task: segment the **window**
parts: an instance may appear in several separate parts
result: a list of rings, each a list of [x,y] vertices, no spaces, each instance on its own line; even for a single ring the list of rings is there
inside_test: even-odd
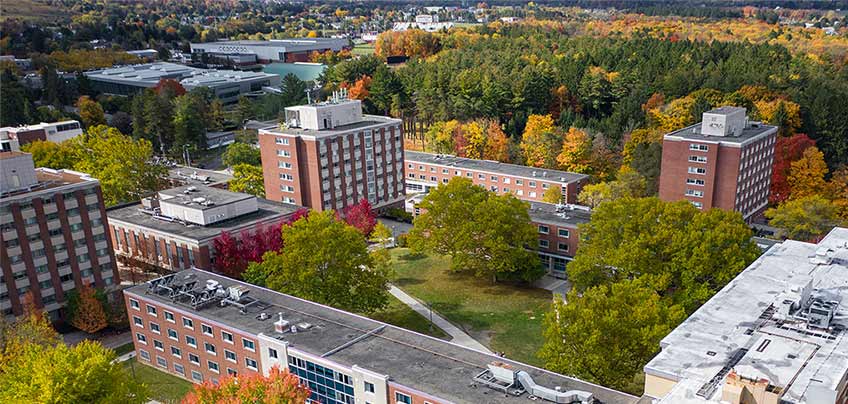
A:
[[[538,232],[541,234],[548,234],[549,232],[549,227],[544,225],[539,225],[538,228]]]
[[[214,345],[209,343],[205,343],[205,348],[206,352],[212,354],[212,355],[216,355],[216,349]]]
[[[375,385],[367,381],[365,381],[364,384],[364,390],[369,393],[374,393],[375,391]]]
[[[569,238],[570,236],[570,231],[567,229],[558,229],[558,236],[562,238]]]
[[[148,361],[150,361],[150,354],[146,351],[144,350],[140,350],[140,356],[143,360]]]
[[[193,322],[192,320],[187,318],[183,318],[183,324],[185,328],[193,329]]]
[[[211,336],[213,335],[213,331],[212,327],[205,324],[201,324],[202,333],[205,335]]]
[[[569,251],[569,245],[565,243],[558,243],[557,249],[560,251],[567,252]]]
[[[189,359],[190,363],[197,365],[201,364],[200,363],[199,357],[197,355],[190,353],[189,354]]]
[[[219,367],[217,363],[213,361],[207,361],[208,369],[216,373],[219,373]]]
[[[154,340],[154,348],[161,351],[164,351],[164,345],[161,341],[157,340]]]
[[[232,362],[236,362],[237,360],[236,354],[234,352],[227,350],[225,350],[225,359],[230,361]]]
[[[245,361],[246,366],[250,369],[255,370],[257,370],[257,362],[254,360],[250,358],[246,358]]]
[[[160,334],[160,327],[157,323],[151,322],[150,323],[150,327],[151,331],[157,334]]]
[[[396,392],[395,395],[395,399],[396,403],[411,404],[412,404],[412,400],[410,396],[406,394],[400,392]]]
[[[136,333],[136,337],[138,341],[139,342],[146,345],[147,344],[147,340],[145,335],[140,333]]]
[[[255,352],[255,346],[253,341],[242,338],[243,344],[243,346],[244,348],[249,350]]]
[[[177,374],[184,375],[185,375],[185,371],[183,366],[177,363],[174,363],[174,370]]]
[[[233,334],[230,333],[225,331],[222,331],[221,334],[222,339],[226,342],[231,343],[233,343]]]
[[[147,311],[149,315],[151,315],[155,317],[157,316],[157,308],[149,305],[147,307]]]
[[[187,345],[188,345],[195,348],[197,347],[196,340],[193,336],[187,335],[186,334],[185,338]]]
[[[175,347],[171,347],[171,351],[172,355],[176,357],[181,358],[181,352],[180,348]]]
[[[278,353],[276,349],[272,348],[268,348],[269,353],[269,357],[276,359],[278,359]]]
[[[685,194],[688,196],[699,197],[703,197],[703,191],[697,190],[687,189]]]
[[[278,164],[278,168],[288,169],[292,169],[292,163],[286,162],[279,162]]]
[[[494,182],[497,182],[498,181],[498,177],[496,176],[490,176],[490,180]]]
[[[701,202],[697,202],[693,201],[692,203],[696,208],[700,209],[704,206],[703,205]]]
[[[174,340],[178,340],[178,335],[176,331],[172,329],[169,328],[168,331],[168,337]]]
[[[536,187],[536,182],[534,181],[529,181],[528,183],[529,187],[534,188]]]
[[[539,240],[539,247],[544,248],[548,248],[549,246],[549,242],[546,240]]]
[[[707,162],[707,157],[703,156],[697,156],[691,155],[690,154],[689,159],[690,162],[705,163]]]
[[[237,371],[233,369],[228,367],[227,370],[227,374],[231,376],[235,377],[239,374],[238,373]]]
[[[287,138],[282,138],[278,137],[274,139],[276,144],[285,145],[289,145],[289,139]]]
[[[543,189],[547,189],[549,188],[549,184],[547,183],[543,183],[542,186]]]
[[[140,306],[138,301],[133,299],[129,299],[130,304],[131,308],[135,309],[136,310],[140,310]]]
[[[198,382],[202,382],[203,380],[202,374],[200,372],[193,370],[191,371],[192,377],[192,379]]]
[[[688,167],[688,173],[691,174],[697,174],[702,175],[706,174],[706,169],[697,167]]]
[[[705,185],[705,181],[703,179],[699,179],[687,178],[686,183],[686,184],[690,185],[694,185],[701,186]]]
[[[689,150],[696,151],[708,151],[708,145],[698,144],[690,144],[689,146]]]
[[[291,152],[287,150],[277,150],[277,156],[282,157],[287,157],[285,158],[291,157]]]
[[[530,193],[529,191],[529,195],[531,198],[535,198],[537,195],[535,191],[531,191]]]
[[[133,319],[134,325],[135,325],[141,328],[145,328],[143,326],[143,321],[140,317],[134,316],[133,315]]]
[[[173,313],[166,311],[164,313],[165,320],[170,322],[173,323],[175,322],[175,318]]]

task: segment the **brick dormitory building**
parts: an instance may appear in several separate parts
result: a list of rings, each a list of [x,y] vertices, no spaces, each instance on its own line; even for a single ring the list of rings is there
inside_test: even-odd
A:
[[[194,382],[215,382],[228,375],[267,374],[274,365],[288,370],[311,389],[311,402],[330,404],[365,404],[530,403],[534,401],[561,403],[631,404],[637,402],[637,397],[407,330],[343,311],[196,269],[189,269],[127,289],[124,293],[136,352],[140,362]]]
[[[391,206],[401,207],[405,196],[403,170],[404,153],[400,119],[363,114],[360,100],[347,100],[343,95],[335,97],[330,101],[286,108],[284,123],[279,127],[259,129],[259,138],[266,195],[267,199],[305,206],[318,211],[332,209],[340,211],[366,198],[375,209]]]
[[[702,122],[664,135],[659,192],[660,199],[668,201],[687,200],[700,209],[718,208],[739,211],[747,221],[762,212],[767,205],[772,171],[774,149],[778,127],[747,120],[745,107],[722,107],[704,113]]]
[[[137,260],[172,271],[194,267],[211,270],[214,264],[214,240],[224,232],[228,232],[235,238],[241,237],[242,232],[252,233],[267,226],[277,226],[303,207],[295,205],[270,201],[247,194],[197,184],[181,186],[158,192],[156,196],[143,199],[139,202],[112,207],[107,212],[109,219],[109,233],[119,257]]]
[[[26,294],[30,292],[35,306],[48,312],[52,321],[61,320],[68,292],[86,286],[113,290],[120,283],[107,227],[106,214],[99,182],[85,174],[67,170],[53,170],[45,168],[35,168],[30,154],[18,152],[0,152],[0,274],[0,309],[3,315],[20,315],[23,311],[22,303]]]

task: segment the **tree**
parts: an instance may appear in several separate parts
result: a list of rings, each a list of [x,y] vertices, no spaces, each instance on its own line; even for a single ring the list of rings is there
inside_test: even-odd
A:
[[[622,198],[637,198],[645,196],[646,180],[634,170],[627,166],[621,166],[616,180],[585,185],[578,197],[578,201],[582,204],[594,208],[605,202],[613,201]]]
[[[174,141],[172,146],[172,150],[179,150],[187,145],[199,149],[205,148],[206,142],[206,118],[204,113],[206,108],[205,101],[199,95],[192,93],[187,93],[173,99],[173,119]]]
[[[256,404],[290,404],[306,402],[311,394],[309,388],[300,382],[298,377],[288,372],[289,370],[281,371],[278,365],[270,369],[268,377],[255,372],[248,375],[241,375],[237,377],[224,377],[217,385],[209,381],[200,384],[196,384],[191,392],[181,400],[183,404],[251,403]]]
[[[569,292],[566,303],[559,299],[554,299],[553,310],[545,316],[543,332],[545,341],[538,355],[545,363],[545,368],[560,373],[574,375],[585,380],[618,389],[627,390],[633,378],[659,349],[659,341],[687,317],[682,306],[670,304],[649,287],[631,279],[617,283],[592,287],[581,294],[575,290]]]
[[[116,356],[113,350],[102,347],[99,342],[85,340],[72,347],[62,344],[51,346],[32,344],[25,344],[19,353],[11,360],[3,364],[0,373],[0,402],[98,403],[145,403],[148,396],[145,386],[135,381],[124,369],[121,363],[113,362]]]
[[[345,209],[343,214],[344,220],[347,224],[357,229],[367,238],[373,231],[377,223],[377,219],[371,205],[367,199],[363,198],[360,202]]]
[[[455,147],[454,142],[456,133],[460,130],[461,124],[455,120],[444,122],[437,122],[430,126],[425,135],[426,142],[430,147],[431,150],[439,153],[451,153],[455,151]]]
[[[104,329],[108,326],[108,320],[103,304],[95,295],[95,290],[88,286],[83,286],[82,288],[74,290],[69,294],[68,303],[68,312],[71,325],[87,333],[92,334]]]
[[[790,200],[781,203],[777,208],[770,208],[765,213],[766,217],[770,219],[770,224],[781,229],[780,235],[794,240],[807,241],[815,241],[840,223],[837,206],[832,202],[819,195],[812,195]]]
[[[187,92],[185,88],[178,81],[174,79],[160,79],[156,86],[152,87],[155,93],[167,99],[172,99],[186,94]]]
[[[222,157],[222,160],[225,165],[229,167],[234,167],[241,164],[245,164],[255,166],[261,166],[261,157],[259,149],[249,144],[240,142],[234,142],[228,146]]]
[[[85,134],[65,142],[72,148],[75,160],[74,170],[87,173],[99,179],[103,192],[104,202],[108,205],[113,205],[123,201],[133,201],[150,192],[156,190],[168,171],[164,166],[152,163],[152,144],[144,139],[135,140],[122,134],[118,130],[101,125],[88,128]]]
[[[0,379],[4,372],[4,364],[13,363],[16,357],[23,353],[25,347],[29,345],[52,347],[62,343],[62,339],[51,325],[47,313],[35,306],[31,292],[27,292],[22,298],[23,314],[10,323],[6,323],[4,318],[0,318]]]
[[[387,266],[377,265],[368,251],[364,236],[356,229],[336,219],[333,211],[313,212],[283,228],[282,237],[285,247],[279,252],[267,252],[262,263],[252,263],[244,275],[246,281],[316,302],[347,310],[367,313],[384,308],[388,303],[388,279],[391,272]]]
[[[234,192],[242,192],[262,198],[264,198],[265,192],[263,174],[261,167],[245,164],[239,164],[233,167],[233,178],[229,183],[229,189]]]
[[[826,195],[828,186],[825,180],[825,176],[829,172],[822,153],[817,147],[813,146],[804,150],[801,158],[791,163],[790,174],[787,180],[791,191],[790,195],[790,199],[799,199],[814,195]]]
[[[362,100],[366,99],[371,95],[369,90],[372,82],[371,76],[364,75],[353,83],[350,87],[348,95],[351,99]]]
[[[98,125],[105,125],[106,121],[104,111],[101,105],[87,96],[81,96],[78,100],[76,105],[79,110],[79,114],[83,124],[86,128]]]
[[[556,152],[560,147],[560,139],[555,130],[552,117],[549,115],[530,115],[524,130],[520,146],[527,164],[534,167],[554,167],[556,159]]]
[[[487,126],[486,139],[486,146],[484,150],[484,158],[486,159],[503,162],[509,162],[509,140],[497,121],[490,121]]]
[[[403,93],[403,84],[394,72],[382,63],[376,70],[372,78],[371,84],[369,88],[370,93],[369,97],[379,111],[383,112],[384,115],[388,115],[391,108],[394,95]]]
[[[498,195],[474,184],[468,178],[454,177],[446,184],[441,184],[427,195],[419,206],[424,213],[417,217],[408,237],[408,243],[416,251],[428,251],[450,255],[452,259],[451,270],[458,272],[469,272],[479,277],[488,277],[494,281],[506,279],[532,281],[543,274],[537,255],[527,247],[537,244],[536,228],[530,222],[528,205],[510,194]]]
[[[26,88],[18,81],[17,76],[8,68],[4,68],[0,74],[0,86],[3,90],[3,95],[0,99],[0,126],[16,126],[26,124],[30,122],[32,117],[32,113],[34,109],[31,102],[27,96]]]
[[[235,112],[238,123],[241,124],[254,117],[254,113],[253,102],[246,97],[240,96],[237,103]]]
[[[132,126],[132,120],[131,115],[123,111],[117,111],[110,117],[108,125],[117,129],[123,134],[128,135],[132,135],[133,131]]]
[[[236,279],[241,278],[242,273],[246,270],[248,263],[243,257],[239,245],[239,241],[233,237],[229,232],[223,232],[213,240],[213,246],[215,253],[215,260],[214,267],[215,271]]]
[[[804,152],[807,148],[815,146],[815,141],[811,139],[805,134],[797,134],[790,137],[778,137],[776,141],[775,148],[773,167],[769,198],[769,202],[773,204],[778,204],[788,199],[791,193],[791,189],[788,182],[788,178],[791,173],[791,164],[796,161],[802,158]]]
[[[560,169],[567,171],[586,174],[591,173],[592,169],[591,163],[592,153],[592,141],[587,133],[572,126],[565,135],[560,154],[556,157]]]
[[[282,79],[281,87],[282,93],[282,97],[284,106],[288,106],[304,104],[307,102],[306,92],[308,88],[307,84],[292,73],[288,73]]]
[[[562,196],[562,187],[558,185],[555,185],[548,188],[543,194],[543,198],[544,202],[553,204],[557,204],[561,203],[563,199]]]
[[[381,244],[389,240],[394,236],[390,228],[381,222],[377,222],[377,223],[374,229],[371,233],[369,241]]]
[[[60,144],[48,141],[37,140],[21,147],[22,151],[32,154],[35,167],[45,167],[55,169],[62,169],[73,168],[75,161],[75,156],[72,148],[65,144]]]
[[[581,246],[568,268],[569,278],[578,291],[584,291],[594,286],[619,282],[628,279],[639,279],[663,296],[669,296],[689,310],[693,309],[722,287],[760,255],[759,249],[751,240],[752,233],[739,213],[715,209],[702,212],[686,201],[664,202],[656,198],[623,198],[599,204],[594,210],[591,221],[580,228]]]

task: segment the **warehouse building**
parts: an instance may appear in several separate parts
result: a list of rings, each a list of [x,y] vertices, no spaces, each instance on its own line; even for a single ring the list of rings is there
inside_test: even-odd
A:
[[[294,39],[274,39],[266,41],[254,40],[244,40],[222,41],[203,43],[190,43],[192,54],[200,54],[204,53],[218,55],[255,55],[257,60],[262,63],[279,62],[309,62],[309,55],[313,52],[338,51],[352,47],[348,38],[298,38]]]

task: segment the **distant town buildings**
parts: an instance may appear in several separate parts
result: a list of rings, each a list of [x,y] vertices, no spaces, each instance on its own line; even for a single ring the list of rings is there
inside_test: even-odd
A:
[[[277,75],[257,72],[212,70],[194,68],[169,62],[152,63],[117,67],[87,72],[85,74],[95,90],[103,93],[121,95],[132,95],[145,89],[155,87],[162,79],[172,79],[178,81],[187,91],[197,87],[209,87],[223,103],[232,103],[237,101],[240,95],[261,91],[263,87],[278,87],[282,79]]]
[[[544,193],[551,187],[560,186],[562,195],[562,201],[568,203],[576,203],[578,194],[589,179],[588,175],[555,170],[537,168],[498,162],[490,160],[481,160],[458,157],[450,155],[436,154],[413,151],[405,151],[407,191],[411,193],[421,192],[426,193],[441,183],[446,183],[455,176],[461,176],[470,179],[474,183],[499,194],[511,193],[519,199],[536,202],[543,202]]]
[[[112,247],[107,236],[108,227],[99,181],[84,174],[72,171],[35,168],[30,153],[0,152],[0,272],[0,308],[3,316],[22,315],[25,296],[29,292],[36,307],[44,309],[54,321],[64,318],[63,309],[70,291],[89,285],[111,291],[120,283]]]
[[[12,127],[6,127],[0,128],[0,151],[19,151],[21,146],[36,141],[47,141],[58,143],[71,139],[83,133],[80,123],[75,120],[69,120],[51,123],[42,123],[31,125]]]
[[[380,116],[362,114],[361,102],[336,95],[330,101],[286,108],[284,123],[278,127],[259,129],[259,138],[266,195],[268,199],[305,206],[315,210],[334,209],[338,212],[366,198],[375,209],[391,206],[402,206],[404,198],[404,155],[401,120]]]
[[[661,352],[645,366],[645,394],[656,403],[669,404],[694,403],[767,404],[842,404],[848,400],[848,319],[845,315],[845,304],[848,299],[848,228],[835,228],[818,244],[787,240],[773,246],[660,342]]]
[[[158,51],[154,49],[144,49],[142,50],[135,50],[127,51],[127,53],[138,57],[144,59],[148,59],[153,60],[158,58]]]
[[[474,350],[343,311],[200,270],[186,270],[124,290],[124,295],[135,348],[139,362],[196,383],[218,381],[227,376],[265,374],[275,365],[288,370],[311,389],[311,402],[329,403],[416,404],[480,403],[499,404],[542,402],[551,403],[635,404],[639,398],[494,355]]]
[[[346,38],[299,38],[295,39],[277,39],[265,41],[248,40],[221,41],[205,43],[190,43],[192,54],[199,54],[203,53],[217,55],[255,55],[255,59],[262,63],[279,62],[309,62],[309,55],[313,52],[340,51],[351,46],[350,41]]]
[[[182,186],[158,192],[155,197],[144,198],[141,202],[117,206],[108,209],[109,231],[116,252],[119,256],[143,262],[173,271],[194,267],[212,271],[215,257],[214,240],[224,232],[228,232],[238,240],[243,232],[253,233],[268,226],[278,226],[302,207],[294,205],[273,202],[253,196],[198,184]]]
[[[718,208],[739,211],[747,221],[765,209],[768,199],[777,127],[747,120],[745,107],[721,107],[704,113],[702,122],[664,135],[659,192],[659,198],[666,201],[687,200],[700,209]]]

